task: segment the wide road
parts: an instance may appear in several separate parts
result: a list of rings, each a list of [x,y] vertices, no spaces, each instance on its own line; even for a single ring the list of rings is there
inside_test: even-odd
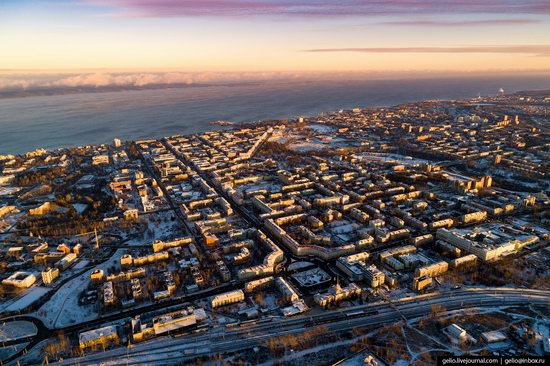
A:
[[[550,306],[550,291],[523,289],[499,288],[470,288],[407,298],[386,303],[367,304],[335,311],[324,312],[316,315],[283,319],[237,327],[217,326],[201,333],[194,333],[177,337],[164,337],[133,345],[128,348],[118,348],[99,353],[91,353],[85,356],[55,363],[57,365],[95,365],[105,362],[109,365],[133,365],[142,363],[146,360],[148,364],[165,364],[204,355],[236,351],[250,348],[264,343],[267,339],[283,335],[296,334],[321,327],[328,332],[342,332],[357,327],[373,326],[394,323],[404,318],[412,319],[424,316],[432,313],[432,305],[440,305],[447,311],[529,304]]]

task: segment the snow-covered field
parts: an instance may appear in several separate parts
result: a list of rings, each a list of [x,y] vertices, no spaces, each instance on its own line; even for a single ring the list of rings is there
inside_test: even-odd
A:
[[[310,142],[302,142],[298,143],[294,143],[289,146],[290,149],[296,151],[302,152],[306,152],[316,150],[321,150],[326,148],[329,147],[325,145],[320,143]]]
[[[89,263],[89,261],[85,259],[81,259],[73,268],[73,270],[78,270],[82,269],[88,265]]]
[[[2,360],[7,358],[18,352],[29,344],[31,342],[22,342],[24,343],[19,343],[11,346],[7,346],[2,348],[0,348],[0,359]],[[21,362],[20,365],[24,365]]]
[[[120,257],[125,253],[125,249],[118,249],[112,257],[107,261],[101,264],[66,283],[54,294],[50,300],[33,314],[41,319],[47,327],[53,328],[57,328],[95,319],[99,316],[94,306],[90,305],[80,306],[78,302],[81,291],[87,288],[90,282],[90,274],[95,269],[102,269],[105,271],[112,266],[118,266]]]
[[[335,128],[331,126],[319,124],[312,124],[308,127],[319,133],[330,133],[335,131]]]
[[[44,340],[36,345],[26,353],[20,357],[18,361],[20,365],[37,365],[44,361],[45,358],[43,348],[48,344],[49,340]],[[11,354],[15,353],[21,345],[25,346],[28,344],[26,343],[22,344],[18,344],[16,349],[11,351],[3,358],[7,358]],[[13,362],[9,365],[15,365]]]
[[[288,145],[288,149],[300,152],[305,152],[318,150],[338,148],[339,147],[347,146],[347,140],[340,138],[332,138],[326,137],[324,138],[318,138],[308,139],[304,140],[303,138],[298,139]]]
[[[17,298],[0,305],[0,312],[5,311],[18,311],[23,309],[30,305],[39,299],[51,290],[51,289],[39,286],[35,286],[26,291],[23,295]]]
[[[143,215],[143,218],[147,218],[148,222],[147,223],[148,226],[144,236],[141,238],[135,238],[127,242],[128,245],[133,246],[149,245],[156,240],[166,238],[171,238],[178,227],[178,222],[170,219],[173,214],[172,210],[165,212],[155,213],[148,216]]]
[[[3,342],[17,340],[25,337],[37,335],[37,330],[36,326],[32,323],[27,321],[12,321],[0,324],[0,342]]]

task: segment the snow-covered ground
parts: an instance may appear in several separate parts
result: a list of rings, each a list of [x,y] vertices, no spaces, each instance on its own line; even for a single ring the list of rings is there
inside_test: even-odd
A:
[[[352,155],[360,160],[367,161],[375,161],[389,163],[397,163],[410,166],[411,165],[417,165],[429,163],[430,162],[424,159],[413,158],[408,156],[397,154],[377,154],[361,153],[363,154]]]
[[[335,128],[331,126],[319,124],[312,124],[308,127],[319,133],[327,133],[334,132],[335,130]]]
[[[325,351],[340,347],[348,347],[355,340],[342,340],[334,343],[321,345],[303,350],[299,351],[293,351],[277,359],[267,361],[258,365],[261,366],[271,366],[275,365],[282,364],[299,361],[308,355],[315,354]],[[353,363],[347,364],[345,365],[352,366],[359,365],[363,366],[365,363]],[[303,363],[306,365],[311,365],[314,363]]]
[[[7,311],[18,311],[23,309],[29,306],[50,291],[51,289],[45,287],[35,286],[26,291],[23,295],[19,297],[7,302],[0,305],[0,312]]]
[[[165,212],[155,213],[148,216],[143,215],[142,217],[147,219],[147,229],[143,238],[138,237],[128,241],[127,244],[131,246],[151,245],[156,240],[166,238],[172,238],[178,227],[178,221],[172,221],[170,218],[175,214],[171,211],[167,211]]]
[[[80,215],[89,207],[87,206],[89,205],[80,203],[76,203],[72,205],[78,214]]]
[[[291,271],[309,267],[313,265],[313,263],[312,262],[302,261],[295,261],[288,266],[288,270]]]
[[[10,195],[15,193],[21,190],[21,188],[19,187],[0,187],[0,196]]]
[[[321,150],[327,148],[327,146],[323,144],[319,143],[311,142],[303,142],[299,143],[294,143],[289,146],[290,149],[295,151],[304,152],[312,151],[317,150]]]
[[[280,192],[281,188],[280,185],[271,183],[272,182],[258,182],[260,183],[245,184],[241,185],[235,189],[240,192],[248,192],[255,191],[261,189],[265,189],[269,191],[270,192]]]
[[[85,259],[81,259],[73,268],[73,270],[78,270],[82,269],[88,265],[89,263],[89,261]]]
[[[41,319],[48,328],[57,328],[95,319],[99,316],[94,305],[79,306],[78,302],[81,291],[87,288],[90,282],[90,275],[93,270],[102,268],[105,272],[110,266],[118,266],[120,258],[125,252],[125,249],[118,249],[110,259],[66,283],[54,294],[50,300],[33,314]]]
[[[37,330],[36,326],[32,323],[27,321],[12,321],[0,324],[0,342],[3,342],[17,340],[25,337],[37,335]]]
[[[18,221],[22,214],[18,210],[9,214],[1,220],[0,221],[0,233],[3,233],[8,231],[16,225]]]
[[[304,152],[342,147],[348,145],[347,140],[338,137],[334,138],[330,137],[314,138],[305,140],[302,137],[295,140],[287,146],[288,148],[295,151]]]
[[[22,342],[24,343],[19,343],[11,346],[1,347],[0,350],[0,360],[3,360],[9,357],[18,352],[29,344],[31,342]],[[21,362],[20,365],[24,365]]]
[[[339,365],[344,366],[363,366],[367,363],[365,363],[365,359],[370,356],[374,358],[380,365],[382,365],[381,361],[368,351],[364,350],[366,351],[361,352],[354,356],[346,360]]]
[[[47,345],[50,340],[43,340],[32,348],[26,353],[20,357],[18,361],[20,365],[37,365],[44,361],[45,358],[43,348]],[[3,357],[6,358],[11,354],[15,353],[19,348],[21,345],[25,346],[29,343],[24,343],[20,344],[15,345],[18,347],[16,350],[11,350],[10,346],[11,353],[7,353],[7,355]],[[8,365],[17,365],[14,361]],[[0,355],[2,355],[2,349],[0,349]]]

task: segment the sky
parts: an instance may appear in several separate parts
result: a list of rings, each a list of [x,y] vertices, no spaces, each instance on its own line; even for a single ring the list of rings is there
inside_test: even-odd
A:
[[[320,72],[460,72],[550,70],[550,0],[263,0],[0,0],[0,69],[3,74],[38,72],[92,72],[95,78],[108,72],[138,72],[150,78],[160,72],[172,72],[172,77],[184,80],[181,73],[198,73],[202,75],[252,73],[260,75],[293,74]]]

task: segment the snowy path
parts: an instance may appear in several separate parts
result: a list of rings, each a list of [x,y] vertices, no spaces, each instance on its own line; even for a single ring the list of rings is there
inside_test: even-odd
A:
[[[32,323],[28,321],[13,321],[0,324],[0,342],[12,341],[27,337],[31,337],[37,334],[38,330],[36,326]]]

